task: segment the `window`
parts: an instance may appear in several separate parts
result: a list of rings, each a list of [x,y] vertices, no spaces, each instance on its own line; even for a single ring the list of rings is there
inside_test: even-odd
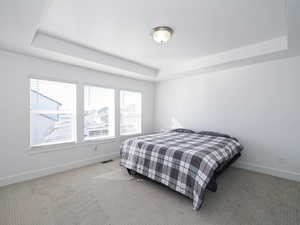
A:
[[[104,88],[92,86],[85,86],[84,89],[84,136],[85,140],[91,139],[100,138],[114,137],[115,133],[115,89]]]
[[[122,135],[126,135],[137,134],[141,133],[142,127],[142,120],[141,116],[142,110],[142,94],[139,92],[137,92],[121,90],[120,93],[120,134]]]
[[[76,85],[74,84],[35,79],[30,79],[30,131],[31,146],[45,145],[69,142],[76,142]]]

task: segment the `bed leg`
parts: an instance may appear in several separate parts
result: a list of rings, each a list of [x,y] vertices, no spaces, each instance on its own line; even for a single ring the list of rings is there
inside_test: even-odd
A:
[[[136,172],[132,170],[127,168],[127,171],[130,176],[133,176],[137,174]]]
[[[217,184],[216,179],[213,178],[210,182],[207,187],[207,189],[213,192],[216,192],[217,190]]]

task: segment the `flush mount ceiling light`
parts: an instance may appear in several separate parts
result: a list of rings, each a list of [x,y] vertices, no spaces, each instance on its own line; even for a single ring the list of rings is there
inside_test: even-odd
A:
[[[160,43],[158,44],[163,44],[167,42],[171,39],[173,33],[173,29],[169,27],[165,26],[157,26],[159,27],[154,27],[152,31],[152,36],[155,42]]]

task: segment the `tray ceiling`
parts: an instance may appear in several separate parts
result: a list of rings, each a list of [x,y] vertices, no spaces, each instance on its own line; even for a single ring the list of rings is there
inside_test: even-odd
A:
[[[144,0],[132,0],[128,1],[112,0],[108,1],[96,0],[60,0],[53,2],[40,24],[40,31],[102,51],[144,64],[159,69],[165,69],[173,65],[209,55],[226,51],[259,42],[265,41],[285,35],[286,30],[285,0],[228,0],[224,1],[216,0],[194,0],[188,1],[176,0],[168,1],[154,0],[150,1]],[[152,28],[159,25],[166,25],[174,28],[175,32],[172,40],[162,47],[153,41],[150,34]]]
[[[79,66],[95,70],[146,80],[155,81],[227,69],[260,62],[295,56],[300,54],[300,0],[192,0],[188,1],[176,0],[132,0],[128,1],[120,0],[28,0],[24,1],[16,0],[0,0],[0,49],[6,50]],[[152,28],[161,25],[171,26],[174,30],[174,37],[165,45],[159,45],[153,41],[150,33]]]

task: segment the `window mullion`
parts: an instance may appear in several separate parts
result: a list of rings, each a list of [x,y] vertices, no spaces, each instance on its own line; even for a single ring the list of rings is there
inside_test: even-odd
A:
[[[116,90],[115,99],[115,131],[116,137],[120,137],[120,114],[121,116],[120,109],[120,90],[118,89]]]
[[[79,84],[77,92],[77,115],[76,119],[77,123],[77,141],[80,143],[84,141],[84,88],[83,90],[84,86],[81,84]]]

